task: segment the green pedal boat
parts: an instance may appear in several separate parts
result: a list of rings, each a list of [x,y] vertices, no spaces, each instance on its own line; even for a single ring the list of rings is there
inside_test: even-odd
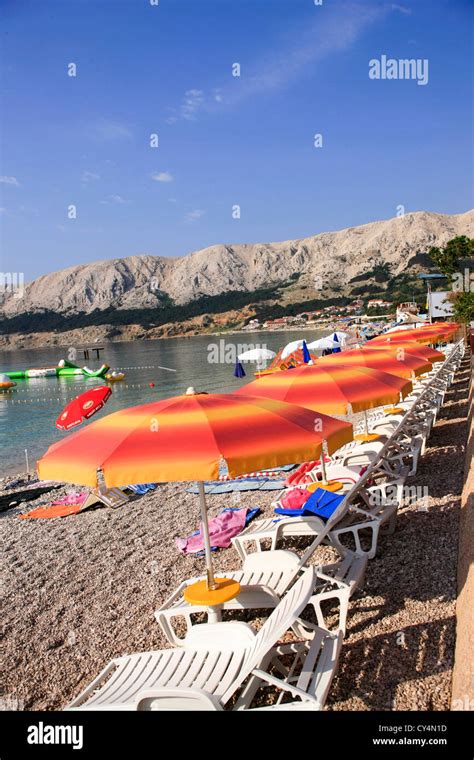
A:
[[[13,371],[3,373],[13,380],[35,378],[62,377],[81,376],[91,378],[99,378],[104,377],[107,372],[110,368],[108,364],[102,364],[100,368],[96,370],[92,370],[85,366],[81,367],[73,363],[62,359],[56,367],[30,368],[32,369]]]

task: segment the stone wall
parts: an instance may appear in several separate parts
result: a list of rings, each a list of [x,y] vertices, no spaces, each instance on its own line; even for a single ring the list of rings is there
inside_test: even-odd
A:
[[[473,361],[471,361],[471,379],[467,444],[466,448],[465,475],[461,506],[458,566],[458,596],[456,610],[456,644],[452,691],[452,710],[474,710],[474,386],[472,380],[472,371]]]

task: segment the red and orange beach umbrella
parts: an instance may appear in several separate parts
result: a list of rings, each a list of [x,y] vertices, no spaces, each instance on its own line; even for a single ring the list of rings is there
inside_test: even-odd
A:
[[[446,359],[445,354],[427,345],[422,345],[413,340],[403,340],[398,338],[390,340],[387,335],[387,340],[383,342],[378,342],[372,345],[373,341],[369,341],[363,345],[363,350],[374,350],[387,349],[395,351],[404,349],[407,353],[421,358],[431,363],[442,362]]]
[[[356,437],[367,442],[379,437],[368,432],[367,410],[386,404],[395,404],[412,390],[412,384],[408,379],[371,368],[339,364],[333,366],[320,360],[316,366],[300,367],[266,376],[239,389],[238,394],[258,395],[285,401],[329,414],[340,414],[344,415],[364,411],[366,432]]]
[[[407,379],[366,367],[343,365],[332,366],[320,359],[316,366],[304,366],[262,377],[242,387],[237,391],[238,395],[260,396],[299,405],[328,414],[339,414],[343,415],[362,411],[398,401],[412,390],[412,383]]]
[[[38,463],[38,473],[41,479],[51,479],[96,487],[102,478],[108,487],[147,482],[198,481],[208,576],[208,589],[215,590],[217,585],[213,574],[203,480],[218,480],[221,466],[226,466],[231,477],[261,469],[320,457],[324,441],[330,454],[353,438],[352,425],[317,412],[269,399],[227,394],[200,394],[189,388],[187,394],[115,412],[72,434],[67,439],[52,445]]]
[[[320,358],[316,365],[317,367],[342,365],[360,367],[366,367],[384,372],[404,378],[412,378],[432,370],[432,364],[425,359],[410,353],[404,347],[400,350],[374,346],[370,351],[363,349],[354,349]]]
[[[389,336],[391,339],[398,338],[396,339],[414,340],[420,343],[425,344],[435,343],[446,339],[455,334],[459,327],[458,323],[432,323],[418,328],[395,331],[378,336],[369,342],[373,344],[385,341]]]

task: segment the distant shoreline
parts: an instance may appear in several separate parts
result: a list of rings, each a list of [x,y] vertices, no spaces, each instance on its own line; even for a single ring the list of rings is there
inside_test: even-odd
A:
[[[170,330],[167,334],[159,334],[159,328],[146,329],[138,325],[126,325],[119,336],[107,337],[113,326],[107,325],[101,325],[77,329],[62,333],[48,332],[29,333],[25,335],[18,333],[10,335],[0,335],[0,352],[12,352],[42,348],[54,348],[63,349],[89,343],[92,347],[95,343],[106,344],[126,343],[142,340],[166,340],[172,338],[188,338],[205,336],[214,337],[241,334],[250,336],[256,333],[283,333],[287,331],[313,332],[327,330],[334,330],[337,325],[343,324],[342,320],[334,319],[329,321],[308,325],[290,325],[274,328],[259,328],[248,330],[241,328],[222,328],[222,330],[194,329],[174,332]],[[382,322],[388,318],[382,314],[378,319]]]

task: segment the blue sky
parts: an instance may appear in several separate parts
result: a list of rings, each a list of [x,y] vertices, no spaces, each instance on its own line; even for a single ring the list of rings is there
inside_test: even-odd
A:
[[[378,2],[355,2],[300,0],[160,0],[157,6],[141,0],[2,0],[0,12],[1,64],[0,270],[24,272],[27,279],[75,264],[142,253],[175,257],[213,244],[286,240],[395,216],[398,208],[458,214],[472,207],[472,37],[472,4],[469,0]],[[368,75],[370,59],[379,57],[429,59],[429,82],[423,86],[412,80],[371,80]],[[313,135],[322,133],[324,146],[315,149]],[[158,134],[159,148],[150,147],[150,134]],[[77,64],[76,77],[67,76],[69,63]],[[241,218],[232,218],[232,206],[240,205]],[[232,77],[233,63],[240,63],[240,77]],[[76,206],[77,219],[67,218],[70,205]]]

